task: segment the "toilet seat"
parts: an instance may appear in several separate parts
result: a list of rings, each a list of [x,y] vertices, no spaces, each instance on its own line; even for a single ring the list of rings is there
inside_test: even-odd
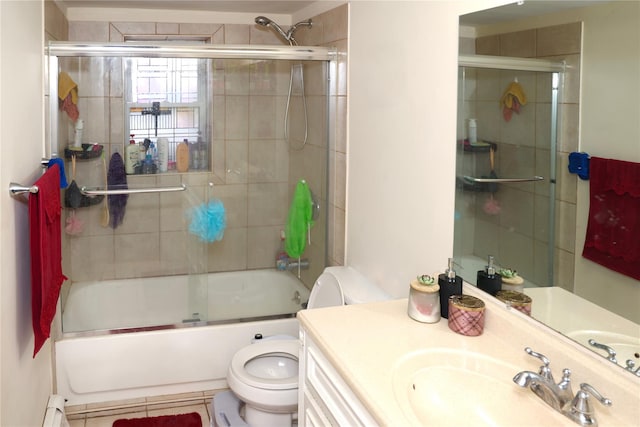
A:
[[[237,352],[232,359],[230,367],[230,371],[240,380],[245,384],[252,387],[263,389],[275,390],[298,389],[298,376],[297,369],[295,375],[283,378],[268,377],[268,378],[256,376],[249,373],[245,367],[248,363],[257,358],[271,356],[273,357],[278,356],[289,358],[298,362],[299,358],[299,349],[300,345],[298,340],[270,340],[260,342],[244,347]]]

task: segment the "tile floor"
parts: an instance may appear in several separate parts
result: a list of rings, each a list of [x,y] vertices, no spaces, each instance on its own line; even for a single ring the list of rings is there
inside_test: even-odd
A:
[[[177,395],[142,398],[116,402],[71,406],[67,406],[65,410],[71,427],[112,427],[114,421],[124,418],[137,418],[198,412],[202,419],[202,427],[210,426],[210,406],[214,391],[209,392],[189,393]],[[83,411],[92,411],[86,413]]]

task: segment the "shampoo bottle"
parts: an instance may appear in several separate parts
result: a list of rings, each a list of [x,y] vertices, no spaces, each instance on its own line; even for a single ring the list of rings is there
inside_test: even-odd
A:
[[[138,163],[139,159],[139,150],[137,145],[134,139],[134,135],[131,133],[129,144],[125,148],[125,168],[126,174],[135,174],[135,168]]]
[[[159,172],[163,173],[168,171],[169,145],[168,139],[164,137],[160,137],[157,141],[158,163],[158,168]]]
[[[448,318],[449,312],[449,297],[455,295],[462,295],[462,279],[456,275],[456,273],[453,268],[453,258],[448,258],[448,267],[444,273],[438,276],[438,281],[440,288],[440,297],[441,317]]]
[[[494,256],[488,256],[488,264],[485,270],[479,270],[477,274],[477,287],[493,296],[495,296],[497,292],[501,290],[502,286],[502,277],[496,271],[494,263]]]

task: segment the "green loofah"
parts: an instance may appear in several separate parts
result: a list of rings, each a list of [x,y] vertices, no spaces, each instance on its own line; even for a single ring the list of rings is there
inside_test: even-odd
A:
[[[310,190],[307,184],[304,180],[300,180],[297,184],[291,205],[285,230],[285,250],[289,257],[294,258],[299,258],[305,250],[308,231],[313,224],[313,202]]]

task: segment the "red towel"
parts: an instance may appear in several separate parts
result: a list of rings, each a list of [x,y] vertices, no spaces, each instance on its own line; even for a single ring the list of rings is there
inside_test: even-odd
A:
[[[57,301],[62,283],[67,279],[62,273],[61,262],[61,229],[60,174],[58,165],[53,165],[35,184],[38,188],[38,193],[29,193],[29,214],[30,236],[32,321],[35,339],[34,350],[34,358],[50,334],[50,326],[56,312]]]
[[[627,276],[640,280],[640,163],[591,157],[590,162],[590,208],[583,257]]]

